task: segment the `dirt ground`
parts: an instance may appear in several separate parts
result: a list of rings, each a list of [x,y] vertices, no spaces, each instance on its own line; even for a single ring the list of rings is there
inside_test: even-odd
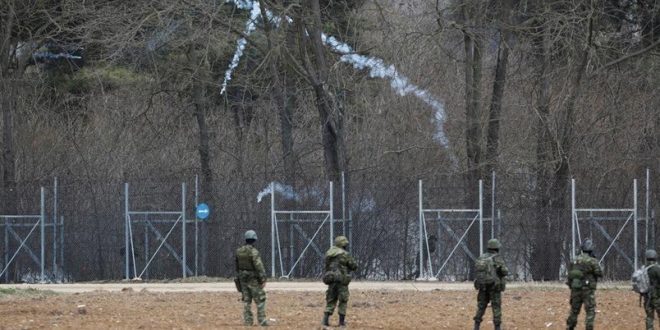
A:
[[[242,329],[240,293],[231,292],[173,292],[136,286],[124,285],[124,290],[108,291],[100,290],[75,293],[55,293],[34,289],[11,291],[5,288],[0,295],[0,329],[66,328],[71,329],[126,329],[190,329],[194,328],[213,329]],[[476,292],[463,286],[449,290],[437,289],[419,291],[380,289],[357,285],[351,292],[347,321],[351,329],[471,329],[476,303]],[[506,290],[503,297],[504,329],[564,329],[568,309],[568,290],[557,286],[551,287],[518,285]],[[320,290],[292,291],[275,289],[268,292],[267,314],[275,328],[290,329],[319,329],[324,305],[324,295]],[[626,289],[607,288],[597,291],[596,329],[640,329],[644,327],[644,312],[638,305],[637,295]],[[492,314],[488,311],[482,329],[492,329]],[[582,312],[579,325],[583,328],[584,316]],[[331,321],[337,326],[336,313]]]

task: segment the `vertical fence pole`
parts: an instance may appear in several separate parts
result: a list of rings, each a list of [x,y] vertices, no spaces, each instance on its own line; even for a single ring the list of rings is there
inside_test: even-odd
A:
[[[495,203],[496,199],[495,195],[496,191],[496,175],[495,171],[492,171],[492,181],[491,202],[491,238],[495,238]]]
[[[343,170],[341,174],[342,186],[342,235],[346,236],[346,206],[345,185],[345,174]]]
[[[194,256],[195,270],[195,275],[197,278],[198,274],[198,224],[199,220],[197,216],[197,208],[199,204],[199,191],[198,193],[199,184],[198,175],[195,175],[195,202],[194,200],[195,206],[195,216],[194,229],[195,233],[194,246],[194,250],[195,258]]]
[[[41,197],[40,220],[40,246],[41,252],[40,256],[40,260],[41,282],[45,281],[45,188],[41,187],[40,193]]]
[[[64,256],[64,216],[60,216],[60,250],[59,248],[60,256],[60,269],[64,270],[65,261]]]
[[[125,279],[129,281],[129,258],[128,254],[129,248],[129,237],[128,228],[130,219],[129,210],[129,194],[128,196],[129,188],[129,184],[125,182],[124,186],[125,206],[125,245],[124,249],[125,261]]]
[[[149,247],[149,231],[148,225],[149,221],[148,218],[148,214],[145,214],[144,233],[144,258],[145,262],[149,260],[150,257],[149,252],[150,254]],[[145,278],[148,279],[149,277],[149,268],[147,268],[145,272]]]
[[[57,269],[57,212],[57,186],[58,184],[57,177],[54,177],[53,194],[53,241],[52,264],[52,272],[55,273]]]
[[[333,186],[333,182],[331,181],[329,182],[330,198],[330,243],[329,247],[333,247],[334,235],[334,211]]]
[[[5,242],[4,249],[4,267],[5,265],[5,268],[9,261],[9,226],[10,226],[9,219],[8,217],[4,217],[4,244]],[[6,283],[10,282],[8,281],[9,271],[5,272],[5,283]]]
[[[645,245],[646,249],[650,249],[649,242],[649,217],[650,195],[650,170],[648,167],[646,170],[646,183],[645,206]]]
[[[479,241],[480,255],[484,253],[483,244],[483,180],[479,180]]]
[[[501,211],[499,208],[497,211],[497,221],[498,219],[497,226],[497,236],[500,237],[501,237],[502,229],[502,222]]]
[[[352,212],[349,208],[348,215],[349,220],[348,227],[348,236],[349,242],[353,242],[353,236],[352,238],[353,228],[352,216]],[[354,244],[349,244],[349,253],[352,253],[352,248]]]
[[[272,278],[275,278],[275,223],[276,219],[275,206],[275,197],[274,182],[271,182],[270,188],[271,198],[271,273]]]
[[[419,180],[418,185],[418,194],[419,220],[418,224],[419,230],[419,276],[421,279],[423,276],[423,218],[423,195],[422,184],[423,186],[422,180]]]
[[[571,179],[571,205],[572,209],[571,216],[571,259],[575,259],[576,239],[576,202],[575,183],[575,179]]]
[[[292,213],[290,214],[289,215],[289,251],[289,269],[292,269],[295,262],[294,251],[294,230],[293,213]]]
[[[182,195],[181,199],[182,205],[182,268],[183,278],[187,277],[186,269],[187,261],[187,255],[186,246],[187,248],[186,231],[187,224],[186,217],[186,184],[185,182],[181,184]]]
[[[634,195],[634,212],[633,210],[634,216],[634,227],[633,225],[634,233],[634,269],[636,270],[638,267],[638,223],[637,225],[638,217],[638,211],[637,213],[638,205],[637,179],[634,179]]]

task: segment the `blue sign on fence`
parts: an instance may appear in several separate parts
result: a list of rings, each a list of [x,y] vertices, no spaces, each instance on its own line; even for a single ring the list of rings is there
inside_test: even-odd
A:
[[[198,203],[196,210],[196,214],[197,218],[204,220],[205,219],[209,216],[210,212],[209,206],[208,205],[204,203],[200,203],[199,205]]]

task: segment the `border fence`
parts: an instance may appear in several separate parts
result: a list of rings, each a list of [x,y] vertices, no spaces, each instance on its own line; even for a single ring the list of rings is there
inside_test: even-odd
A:
[[[3,239],[0,250],[0,282],[49,282],[132,279],[159,280],[193,276],[230,277],[234,275],[234,251],[243,242],[243,233],[250,228],[258,232],[257,244],[269,275],[276,278],[320,278],[323,266],[323,256],[335,236],[342,234],[349,237],[350,249],[360,265],[356,278],[376,280],[428,280],[461,281],[470,279],[473,262],[491,237],[499,238],[503,245],[502,253],[511,271],[513,281],[559,280],[565,275],[566,265],[585,237],[595,241],[597,255],[609,280],[625,280],[642,262],[643,250],[656,246],[655,210],[659,188],[652,185],[651,172],[647,169],[642,180],[624,176],[606,180],[585,175],[562,179],[565,189],[554,203],[539,203],[538,178],[533,174],[492,173],[478,182],[468,182],[463,175],[427,175],[417,178],[406,178],[393,173],[352,172],[342,176],[340,182],[329,182],[317,178],[301,179],[292,186],[259,178],[233,178],[213,185],[214,196],[204,196],[200,187],[205,184],[192,172],[171,177],[114,179],[65,177],[18,184],[12,191],[3,191],[3,196],[14,196],[11,210],[0,215]],[[204,220],[196,217],[195,206],[204,202],[211,206],[210,216]]]

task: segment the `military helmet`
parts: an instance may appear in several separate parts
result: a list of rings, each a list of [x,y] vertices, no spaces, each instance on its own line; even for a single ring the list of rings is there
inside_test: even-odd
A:
[[[591,239],[587,239],[582,243],[581,248],[581,250],[585,252],[592,252],[593,250],[593,243]]]
[[[501,248],[501,244],[498,239],[493,239],[495,238],[491,239],[487,242],[487,248],[493,250],[498,250]]]
[[[334,241],[335,246],[340,247],[342,248],[347,246],[349,243],[348,239],[344,236],[343,235],[341,236],[337,236]]]
[[[255,240],[257,240],[257,235],[255,231],[253,230],[249,230],[245,232],[244,236],[246,240],[250,239]]]
[[[657,253],[656,251],[652,249],[649,249],[645,251],[645,257],[646,259],[653,260],[657,259]]]

